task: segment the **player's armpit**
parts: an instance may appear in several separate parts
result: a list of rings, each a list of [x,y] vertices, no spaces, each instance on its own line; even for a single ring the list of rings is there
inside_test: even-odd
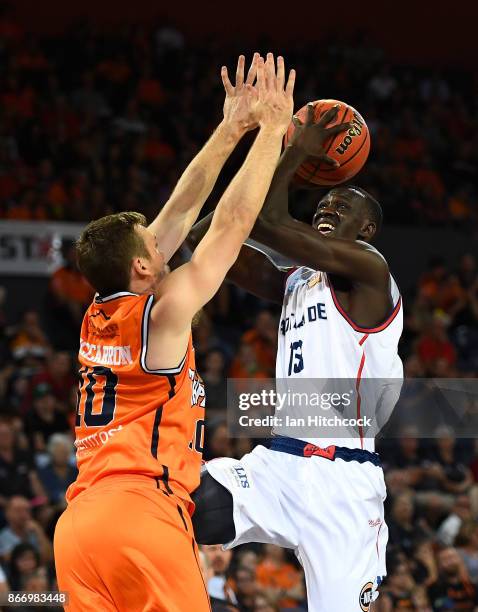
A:
[[[276,303],[282,303],[284,293],[285,273],[277,268],[269,259],[268,257],[259,251],[248,246],[244,245],[241,249],[239,256],[236,261],[227,274],[226,279],[236,285],[262,299]]]
[[[388,288],[389,282],[389,270],[386,261],[373,249],[367,243],[337,238],[328,238],[321,236],[319,232],[312,227],[287,216],[279,225],[261,217],[254,227],[252,234],[253,238],[289,258],[301,266],[306,266],[316,270],[338,275],[353,281],[381,288]]]
[[[151,311],[149,325],[149,345],[147,359],[149,369],[164,369],[176,367],[186,352],[193,317],[216,293],[237,256],[243,238],[242,232],[225,231],[215,231],[206,236],[193,254],[191,261],[181,266],[169,274],[160,284],[156,297],[156,301]]]

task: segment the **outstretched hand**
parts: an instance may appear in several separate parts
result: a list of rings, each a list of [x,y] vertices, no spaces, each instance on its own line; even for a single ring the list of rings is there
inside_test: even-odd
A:
[[[312,157],[334,167],[341,165],[335,160],[327,155],[324,145],[328,139],[338,134],[345,131],[351,127],[350,123],[344,123],[330,127],[326,126],[336,119],[339,109],[339,105],[335,105],[324,114],[317,123],[314,123],[315,103],[312,102],[307,105],[307,115],[304,123],[295,115],[292,120],[296,129],[288,145],[300,149],[308,157]]]
[[[293,110],[293,94],[296,75],[295,70],[290,70],[287,82],[285,80],[285,67],[283,57],[277,56],[277,67],[272,53],[268,53],[266,61],[260,56],[257,65],[257,98],[255,106],[255,110],[258,122],[261,127],[268,126],[284,134],[290,123]]]
[[[223,109],[225,122],[240,131],[246,132],[259,126],[254,110],[257,97],[257,92],[253,86],[256,77],[259,54],[255,53],[245,81],[244,82],[245,59],[244,55],[239,56],[237,65],[236,74],[235,85],[232,85],[228,75],[227,67],[223,66],[221,70],[221,75],[226,95]]]

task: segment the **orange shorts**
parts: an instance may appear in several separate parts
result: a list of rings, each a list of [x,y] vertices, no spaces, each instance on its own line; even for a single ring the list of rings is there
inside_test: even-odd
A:
[[[54,540],[55,561],[59,590],[69,593],[69,603],[65,608],[70,612],[107,612],[111,611],[130,612],[209,612],[211,607],[198,561],[198,552],[189,515],[182,501],[173,495],[168,495],[158,488],[155,479],[131,475],[105,478],[73,499],[57,523]]]

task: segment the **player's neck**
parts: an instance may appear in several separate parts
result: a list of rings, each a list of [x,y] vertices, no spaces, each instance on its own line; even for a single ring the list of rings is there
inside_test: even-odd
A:
[[[151,279],[132,279],[130,283],[128,291],[139,295],[146,294],[154,293],[155,291],[154,283],[151,282]]]

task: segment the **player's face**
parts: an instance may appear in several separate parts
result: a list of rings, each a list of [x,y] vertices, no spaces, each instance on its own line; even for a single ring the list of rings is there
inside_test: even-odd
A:
[[[319,231],[323,236],[354,240],[358,238],[365,221],[364,214],[364,205],[360,197],[346,190],[332,190],[325,195],[320,201],[312,222],[313,227]]]

